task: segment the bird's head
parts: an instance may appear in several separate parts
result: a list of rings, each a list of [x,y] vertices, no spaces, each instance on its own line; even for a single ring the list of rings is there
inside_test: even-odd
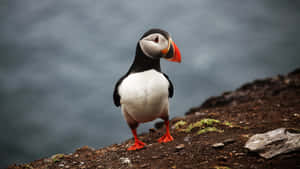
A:
[[[145,33],[144,34],[139,41],[138,44],[140,47],[142,52],[148,57],[152,59],[158,59],[163,58],[168,60],[169,61],[177,62],[181,62],[181,56],[180,52],[178,48],[170,36],[169,33],[163,30],[159,29],[151,29]]]

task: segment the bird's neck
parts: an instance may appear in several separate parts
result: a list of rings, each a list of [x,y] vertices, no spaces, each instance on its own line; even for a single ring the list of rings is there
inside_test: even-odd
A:
[[[161,71],[160,64],[160,59],[154,59],[150,58],[143,53],[139,47],[136,49],[136,53],[134,61],[129,71],[132,72],[140,72],[152,69],[154,69],[158,71]]]

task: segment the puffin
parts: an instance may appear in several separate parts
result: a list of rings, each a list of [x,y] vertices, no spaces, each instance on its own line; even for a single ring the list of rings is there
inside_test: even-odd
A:
[[[169,33],[161,29],[154,28],[156,29],[151,29],[144,33],[137,43],[135,56],[132,64],[127,73],[118,80],[114,89],[113,96],[114,104],[118,107],[120,106],[123,115],[134,137],[134,144],[127,149],[128,151],[142,149],[146,144],[137,138],[137,128],[140,123],[152,121],[158,118],[163,119],[166,127],[166,131],[164,135],[158,139],[158,142],[163,143],[169,142],[173,140],[173,138],[170,133],[169,126],[169,98],[172,98],[174,94],[174,87],[171,81],[167,75],[161,71],[160,60],[162,58],[174,62],[181,63],[181,55],[179,50],[169,34]]]

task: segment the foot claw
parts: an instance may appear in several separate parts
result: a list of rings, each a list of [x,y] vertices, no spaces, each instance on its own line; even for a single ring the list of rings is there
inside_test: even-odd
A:
[[[174,140],[172,136],[170,135],[165,135],[160,138],[158,140],[159,143],[166,143]]]
[[[136,150],[144,148],[145,144],[146,143],[141,142],[143,141],[138,140],[134,142],[136,143],[135,144],[131,146],[127,149],[129,151]]]

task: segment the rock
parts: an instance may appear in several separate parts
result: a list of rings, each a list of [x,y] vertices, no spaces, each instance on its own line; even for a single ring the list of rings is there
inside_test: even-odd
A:
[[[183,149],[185,146],[184,144],[180,144],[176,146],[176,150],[178,151]]]
[[[184,141],[186,142],[190,142],[191,138],[190,136],[186,136],[185,138],[184,136]]]
[[[60,164],[57,166],[61,167],[64,167],[64,164]]]
[[[198,116],[203,116],[207,114],[203,112],[202,112],[195,112],[195,115]]]
[[[129,158],[125,157],[121,157],[120,160],[122,164],[129,164],[127,165],[131,164],[131,162]]]
[[[144,168],[149,166],[149,164],[147,163],[143,164],[139,167],[141,168]]]
[[[47,158],[43,160],[45,164],[46,163],[51,163],[53,161],[49,158]]]
[[[236,140],[232,138],[228,138],[230,139],[225,139],[223,142],[225,145],[230,144],[235,142]]]
[[[268,159],[281,154],[286,153],[293,151],[300,150],[300,134],[294,134],[287,131],[288,130],[284,128],[280,128],[275,130],[274,130],[261,134],[257,134],[251,137],[246,143],[244,147],[250,150],[251,151],[258,152],[260,156],[264,157],[264,158]]]
[[[152,159],[157,159],[161,157],[158,156],[152,156]]]
[[[219,148],[224,147],[224,143],[216,143],[211,146],[214,148]]]

